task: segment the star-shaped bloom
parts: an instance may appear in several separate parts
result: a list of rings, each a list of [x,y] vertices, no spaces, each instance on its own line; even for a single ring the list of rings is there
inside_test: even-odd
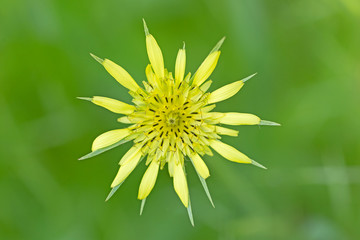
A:
[[[173,180],[174,189],[183,204],[188,210],[190,219],[193,224],[186,172],[187,158],[194,167],[210,201],[214,205],[205,181],[211,174],[202,156],[206,155],[213,155],[211,148],[227,160],[239,163],[251,164],[264,168],[266,168],[233,147],[221,141],[221,135],[238,136],[238,131],[222,126],[226,125],[280,125],[273,122],[261,120],[258,116],[247,113],[229,112],[225,113],[212,111],[215,107],[215,103],[226,100],[236,94],[243,86],[246,81],[256,74],[224,86],[212,92],[207,92],[212,82],[209,78],[216,66],[220,55],[220,48],[225,38],[219,41],[202,63],[193,76],[189,73],[185,76],[186,57],[185,44],[178,52],[175,65],[174,75],[165,68],[162,52],[155,38],[150,34],[144,20],[147,53],[150,61],[145,70],[147,81],[143,81],[141,88],[125,69],[108,59],[103,59],[91,54],[121,85],[129,90],[129,94],[133,97],[132,104],[105,97],[95,96],[91,98],[82,98],[120,115],[118,122],[129,125],[128,127],[109,131],[102,134],[95,139],[92,145],[92,152],[84,156],[81,160],[94,156],[132,140],[133,145],[119,161],[120,168],[111,185],[112,190],[109,195],[108,200],[143,159],[148,167],[141,180],[138,195],[138,199],[142,200],[141,213],[146,199],[154,187],[159,170],[167,168],[170,176]]]

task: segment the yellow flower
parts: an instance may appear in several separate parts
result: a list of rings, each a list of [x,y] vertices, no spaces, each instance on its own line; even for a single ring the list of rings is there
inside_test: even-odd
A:
[[[119,163],[120,167],[118,172],[111,185],[112,190],[107,199],[109,199],[139,163],[147,156],[146,163],[148,167],[141,181],[138,194],[138,199],[142,200],[141,213],[146,199],[155,185],[159,169],[161,170],[167,165],[169,174],[173,179],[174,188],[182,203],[188,210],[191,223],[193,223],[185,166],[186,157],[190,160],[196,171],[211,203],[213,203],[205,181],[210,175],[209,170],[202,157],[206,155],[213,155],[211,148],[228,160],[240,163],[253,164],[260,167],[264,167],[233,147],[220,141],[220,135],[237,136],[238,131],[219,126],[217,124],[236,125],[280,125],[273,122],[265,121],[252,114],[244,113],[231,113],[211,112],[215,107],[214,103],[228,99],[237,93],[243,86],[246,81],[256,74],[250,76],[244,79],[224,86],[212,92],[207,92],[212,82],[208,78],[214,70],[220,55],[220,48],[224,40],[223,37],[208,55],[192,77],[190,73],[185,76],[186,55],[185,45],[179,51],[176,59],[174,75],[165,68],[162,52],[154,37],[150,34],[144,20],[147,53],[150,61],[146,69],[147,82],[143,82],[144,88],[140,87],[126,70],[108,59],[102,59],[91,54],[120,84],[129,89],[129,93],[133,98],[133,105],[109,98],[96,96],[91,98],[81,98],[92,102],[113,112],[124,115],[117,120],[119,122],[131,125],[127,128],[108,131],[97,137],[92,144],[92,152],[84,156],[80,160],[92,157],[132,140],[133,145],[121,159]]]

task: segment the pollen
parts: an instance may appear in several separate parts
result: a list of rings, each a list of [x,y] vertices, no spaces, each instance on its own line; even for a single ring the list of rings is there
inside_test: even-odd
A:
[[[138,199],[142,200],[140,213],[142,213],[145,201],[154,187],[157,179],[158,171],[166,167],[173,182],[174,188],[182,203],[187,209],[192,225],[193,221],[186,172],[186,168],[189,164],[193,165],[197,173],[208,198],[213,206],[213,202],[205,180],[210,176],[210,172],[203,158],[206,155],[213,156],[212,149],[229,161],[254,165],[263,168],[264,166],[253,160],[233,147],[221,141],[221,135],[238,136],[238,131],[221,126],[223,125],[269,125],[278,126],[279,124],[261,119],[254,114],[231,112],[227,113],[211,111],[216,107],[215,103],[228,99],[237,93],[248,79],[252,78],[255,74],[245,78],[226,85],[212,92],[208,92],[212,82],[209,78],[216,66],[220,55],[220,48],[225,38],[219,41],[198,68],[193,76],[189,73],[185,75],[186,58],[185,45],[180,49],[176,58],[174,75],[165,68],[162,52],[156,40],[150,33],[144,20],[146,47],[150,63],[146,67],[145,72],[147,80],[142,82],[143,88],[139,85],[124,68],[107,59],[103,59],[91,54],[123,87],[127,88],[133,99],[131,104],[110,98],[97,96],[90,98],[82,98],[122,116],[118,117],[118,122],[130,125],[127,127],[108,131],[97,137],[92,144],[92,151],[79,160],[90,158],[127,142],[132,142],[133,146],[122,157],[119,163],[120,167],[111,185],[112,189],[107,199],[113,195],[140,162],[145,159],[145,163],[148,167],[144,174],[139,187]]]

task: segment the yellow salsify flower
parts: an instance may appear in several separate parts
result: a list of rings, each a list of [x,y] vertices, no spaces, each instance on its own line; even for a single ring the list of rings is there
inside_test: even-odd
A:
[[[246,78],[224,86],[212,92],[207,92],[212,82],[209,77],[216,67],[220,54],[220,48],[225,38],[219,41],[197,70],[192,78],[190,73],[185,76],[186,55],[185,44],[178,52],[175,65],[175,76],[165,68],[162,52],[154,37],[150,34],[144,20],[147,53],[150,61],[146,69],[147,82],[143,81],[144,88],[140,87],[126,70],[108,59],[103,59],[91,54],[121,85],[129,89],[129,93],[133,98],[133,105],[109,98],[97,96],[90,98],[80,98],[92,102],[113,112],[124,115],[117,120],[119,122],[131,125],[127,128],[108,131],[97,137],[92,144],[92,152],[79,159],[82,160],[94,156],[132,140],[134,144],[121,159],[119,163],[120,167],[118,172],[111,185],[112,190],[106,200],[110,198],[144,157],[147,156],[146,163],[147,169],[141,181],[138,194],[138,199],[142,200],[140,214],[142,213],[145,201],[155,184],[159,169],[161,170],[167,165],[169,174],[173,179],[174,188],[182,203],[187,208],[192,225],[193,221],[185,167],[185,161],[187,157],[194,167],[213,207],[213,202],[205,181],[210,175],[209,170],[202,157],[206,155],[213,155],[211,148],[228,160],[239,163],[251,164],[264,168],[266,168],[229,145],[220,141],[221,135],[238,136],[238,131],[223,127],[218,124],[235,125],[280,125],[273,122],[262,120],[253,114],[232,112],[228,113],[212,112],[215,107],[215,103],[225,100],[235,95],[254,74]]]

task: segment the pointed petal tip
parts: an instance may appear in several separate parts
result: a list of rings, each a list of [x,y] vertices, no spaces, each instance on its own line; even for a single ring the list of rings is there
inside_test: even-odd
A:
[[[146,22],[144,18],[142,18],[144,27],[145,35],[147,35],[145,36],[150,35]]]
[[[190,221],[192,226],[194,227],[194,221],[192,211],[190,200],[189,201],[187,208],[186,206],[189,218]]]
[[[92,102],[92,98],[86,97],[76,97],[77,99],[84,100]]]
[[[101,64],[104,62],[104,59],[102,59],[91,53],[90,52],[91,57],[92,57],[98,62]]]
[[[86,159],[88,154],[83,156],[79,158],[77,159],[80,160],[80,161]]]
[[[225,35],[224,37],[220,39],[220,40],[215,46],[210,53],[212,53],[218,51],[219,51],[219,50],[221,47],[226,38]]]
[[[264,169],[267,170],[267,168],[261,164],[257,162],[256,161],[251,159],[251,164],[253,165]]]
[[[260,125],[276,126],[281,126],[281,124],[274,122],[265,120],[261,120],[259,124]]]
[[[209,199],[211,204],[214,209],[215,207],[215,206],[212,199],[210,197]]]
[[[221,38],[217,44],[219,47],[220,48],[225,40],[226,38],[226,36],[225,36]]]
[[[202,177],[201,176],[197,170],[196,171],[196,172],[204,189],[205,192],[210,202],[213,207],[214,209],[215,207],[215,205],[214,204],[209,190],[205,179]],[[190,160],[192,163],[195,168],[195,166],[193,161],[190,157]]]
[[[121,185],[123,183],[120,183],[120,184],[113,188],[112,188],[110,192],[105,200],[106,203],[113,195],[118,189]]]
[[[142,215],[146,200],[146,198],[145,198],[143,199],[142,200],[140,210],[140,217]]]
[[[255,73],[251,75],[241,80],[241,81],[245,83],[245,82],[249,80],[256,75],[258,74],[256,73]]]
[[[181,49],[185,50],[185,41],[183,41],[183,48]]]
[[[114,188],[112,188],[110,192],[106,198],[105,201],[106,202],[110,201],[109,200],[112,196],[114,192]]]

